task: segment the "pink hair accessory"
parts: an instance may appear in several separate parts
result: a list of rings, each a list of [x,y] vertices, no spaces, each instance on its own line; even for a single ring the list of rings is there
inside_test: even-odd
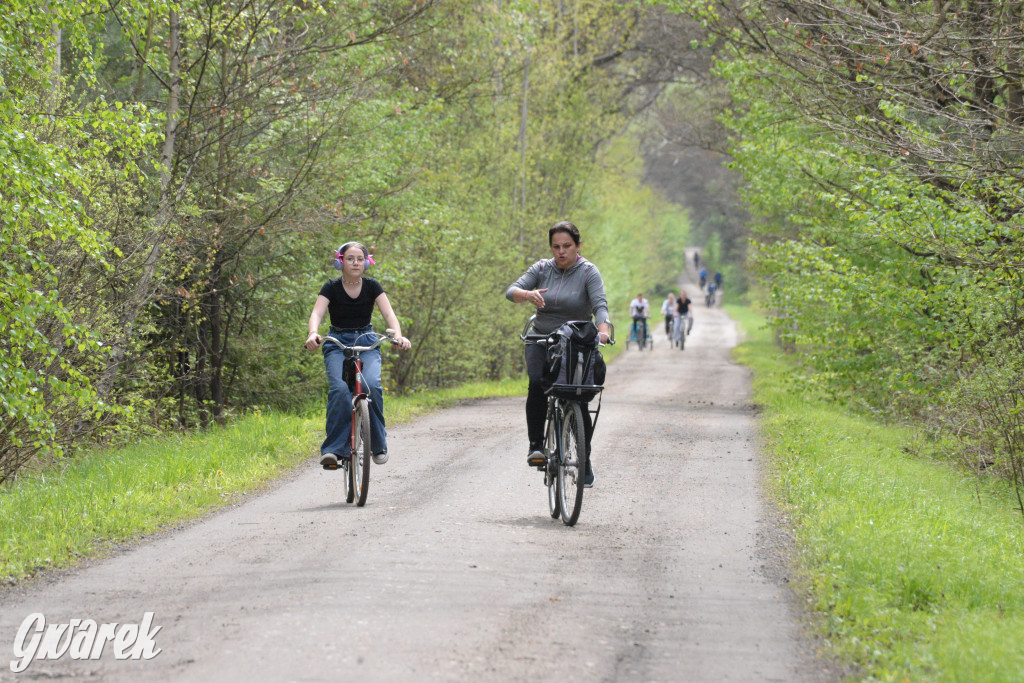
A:
[[[366,262],[367,260],[368,265],[376,265],[376,263],[373,258],[372,253],[367,256]]]

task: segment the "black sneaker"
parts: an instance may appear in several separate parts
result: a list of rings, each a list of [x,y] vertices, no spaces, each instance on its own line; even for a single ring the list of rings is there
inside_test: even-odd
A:
[[[592,488],[594,484],[595,480],[595,476],[593,468],[591,463],[589,459],[587,461],[585,473],[585,479],[584,488]]]
[[[546,456],[544,455],[542,447],[538,445],[531,445],[529,454],[528,455],[528,465],[532,467],[543,467],[546,463]]]
[[[374,463],[380,465],[385,464],[388,460],[388,452],[385,450],[373,454],[372,457]]]

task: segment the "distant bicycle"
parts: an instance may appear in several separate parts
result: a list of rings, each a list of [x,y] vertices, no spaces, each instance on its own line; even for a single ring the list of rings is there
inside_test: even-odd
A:
[[[360,354],[380,347],[383,341],[387,340],[394,344],[398,344],[392,329],[386,329],[384,336],[371,331],[365,334],[375,340],[372,344],[364,346],[346,346],[333,336],[323,336],[321,344],[332,343],[341,348],[346,358],[345,362],[351,369],[351,376],[348,381],[352,391],[352,418],[350,444],[351,448],[348,456],[340,458],[338,465],[325,466],[325,470],[342,468],[346,470],[345,482],[347,503],[356,502],[357,506],[364,506],[367,499],[370,475],[371,449],[369,398],[363,387],[362,362]]]
[[[685,349],[685,343],[688,332],[687,328],[688,318],[684,316],[676,316],[673,318],[672,341],[673,347],[677,348],[681,350]]]
[[[627,350],[631,342],[636,343],[639,350],[643,350],[649,347],[653,349],[653,339],[646,318],[635,318],[631,327],[627,342]]]

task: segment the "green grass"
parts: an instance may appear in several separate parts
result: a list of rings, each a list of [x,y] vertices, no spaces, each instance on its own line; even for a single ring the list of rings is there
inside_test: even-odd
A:
[[[1024,527],[1012,489],[1006,482],[976,477],[908,453],[904,447],[916,438],[911,429],[882,424],[815,396],[802,393],[786,379],[796,370],[791,360],[781,355],[751,311],[729,309],[744,329],[746,340],[737,350],[738,359],[754,368],[756,401],[764,408],[760,419],[771,462],[771,485],[775,496],[790,515],[796,530],[800,577],[812,606],[823,615],[824,634],[840,658],[858,667],[864,680],[905,681],[1015,681],[1024,679]]]
[[[61,468],[26,473],[0,488],[0,582],[14,582],[47,569],[71,566],[82,558],[103,554],[113,542],[135,538],[174,523],[194,518],[234,500],[238,494],[259,489],[317,454],[323,435],[323,402],[297,415],[253,412],[227,426],[213,428],[201,433],[150,438],[133,446],[93,452],[66,461]],[[386,398],[389,428],[435,409],[480,397],[525,395],[526,380],[467,384],[461,387]]]

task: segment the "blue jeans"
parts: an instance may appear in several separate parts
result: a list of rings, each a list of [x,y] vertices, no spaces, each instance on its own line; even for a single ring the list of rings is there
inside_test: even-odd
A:
[[[327,342],[321,346],[329,384],[326,413],[326,437],[321,447],[321,454],[331,453],[340,456],[347,456],[351,451],[351,423],[352,393],[343,377],[344,352],[335,344]],[[375,453],[387,451],[385,421],[383,411],[383,397],[381,387],[381,355],[379,349],[359,354],[362,362],[363,391],[369,395],[371,451]],[[372,344],[376,337],[365,333],[372,332],[372,325],[358,330],[331,328],[329,334],[348,346],[364,346]]]

